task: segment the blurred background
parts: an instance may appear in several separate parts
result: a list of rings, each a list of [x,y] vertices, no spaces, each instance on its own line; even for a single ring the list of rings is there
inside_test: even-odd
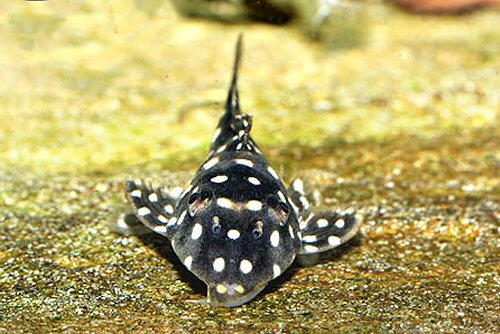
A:
[[[120,0],[59,2],[50,0],[0,3],[0,332],[90,331],[205,330],[307,331],[366,332],[498,332],[498,289],[500,184],[500,11],[497,0],[396,0],[392,1],[288,0]],[[244,54],[240,77],[242,110],[254,116],[253,136],[286,182],[302,174],[323,192],[326,206],[338,208],[353,207],[365,216],[361,240],[329,255],[318,266],[296,269],[260,299],[236,310],[216,310],[184,302],[204,297],[180,276],[177,268],[150,247],[163,243],[155,238],[148,241],[113,235],[106,226],[127,210],[122,194],[124,181],[131,177],[151,177],[170,185],[184,185],[204,159],[227,93],[236,37],[244,33]]]
[[[203,156],[226,94],[236,37],[239,32],[245,33],[245,51],[241,79],[243,109],[256,117],[255,136],[268,149],[295,148],[304,152],[327,141],[391,140],[401,135],[423,138],[455,131],[464,132],[496,125],[498,119],[500,31],[498,11],[486,10],[459,16],[423,16],[400,10],[393,2],[367,1],[205,1],[199,0],[177,1],[152,0],[148,1],[100,2],[84,1],[64,5],[48,1],[4,5],[2,16],[1,95],[1,130],[0,165],[31,169],[90,171],[157,161],[165,168],[178,161],[198,163]]]

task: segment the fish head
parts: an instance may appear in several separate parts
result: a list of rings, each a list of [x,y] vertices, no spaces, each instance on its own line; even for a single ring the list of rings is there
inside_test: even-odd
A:
[[[297,217],[284,194],[284,190],[272,183],[266,184],[265,178],[261,177],[259,182],[261,187],[258,192],[253,190],[254,186],[248,180],[249,176],[244,173],[229,170],[224,175],[209,175],[198,183],[192,193],[186,195],[179,204],[179,210],[185,213],[174,237],[174,250],[189,270],[208,285],[208,301],[211,305],[231,307],[240,305],[252,299],[272,280],[280,275],[291,265],[300,246],[300,242],[297,235]]]

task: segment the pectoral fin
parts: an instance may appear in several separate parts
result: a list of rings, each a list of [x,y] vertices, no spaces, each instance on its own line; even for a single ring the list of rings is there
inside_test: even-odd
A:
[[[171,233],[171,229],[175,223],[175,218],[174,214],[176,202],[175,198],[160,188],[138,181],[128,181],[126,184],[126,194],[128,199],[132,204],[134,208],[134,213],[142,223],[155,232],[168,237]]]
[[[343,244],[352,238],[358,230],[361,222],[361,218],[353,212],[349,212],[341,213],[333,211],[331,212],[311,213],[308,218],[302,219],[299,223],[299,227],[301,234],[302,246],[300,254],[311,254],[326,251],[337,247]]]

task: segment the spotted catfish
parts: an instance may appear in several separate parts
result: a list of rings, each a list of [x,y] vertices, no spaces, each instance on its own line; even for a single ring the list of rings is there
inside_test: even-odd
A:
[[[309,254],[329,250],[349,240],[356,232],[359,224],[353,212],[316,212],[305,195],[302,180],[295,180],[288,189],[264,156],[250,135],[253,118],[241,111],[237,86],[237,76],[241,53],[241,35],[237,43],[233,74],[225,109],[216,129],[209,156],[199,169],[191,183],[181,194],[174,194],[159,187],[137,181],[129,181],[126,186],[127,195],[134,208],[136,217],[147,227],[169,239],[173,249],[185,266],[208,286],[208,304],[215,306],[234,307],[250,301],[272,280],[279,276],[291,265],[298,254]]]

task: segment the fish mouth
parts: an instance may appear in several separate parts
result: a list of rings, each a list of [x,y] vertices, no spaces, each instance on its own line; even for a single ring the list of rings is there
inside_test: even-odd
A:
[[[249,301],[259,294],[265,287],[266,283],[260,284],[251,288],[245,287],[243,285],[235,283],[228,283],[224,282],[208,286],[208,303],[213,306],[218,307],[234,307],[239,306]]]

